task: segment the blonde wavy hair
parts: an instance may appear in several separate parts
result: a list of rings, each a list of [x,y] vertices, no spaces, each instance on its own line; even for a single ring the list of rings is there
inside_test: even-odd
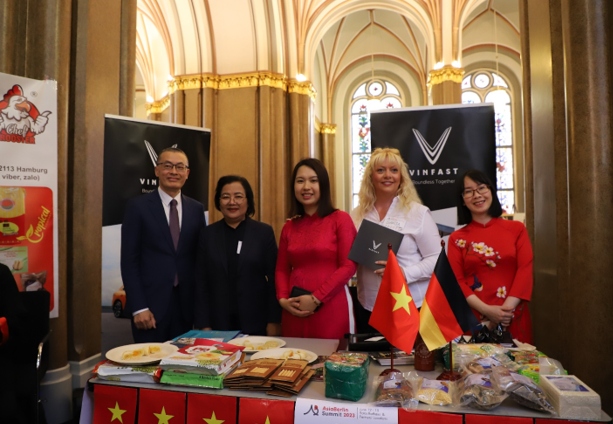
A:
[[[408,166],[404,161],[398,149],[392,148],[376,148],[371,154],[370,160],[366,166],[358,195],[359,199],[359,203],[356,209],[356,217],[360,222],[366,213],[373,208],[376,198],[375,189],[372,182],[372,178],[373,172],[382,162],[386,160],[391,164],[398,166],[401,177],[400,183],[397,194],[401,205],[408,211],[411,207],[412,202],[423,204],[409,175]]]

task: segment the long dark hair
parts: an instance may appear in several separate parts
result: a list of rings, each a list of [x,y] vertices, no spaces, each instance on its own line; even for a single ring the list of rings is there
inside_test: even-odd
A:
[[[253,191],[247,179],[241,176],[235,175],[227,175],[219,178],[215,191],[214,201],[216,209],[220,211],[220,199],[222,190],[225,185],[230,184],[235,182],[239,182],[245,190],[246,198],[248,203],[246,215],[250,217],[254,215],[255,211],[254,196]]]
[[[503,211],[496,191],[496,187],[485,173],[479,170],[474,169],[466,171],[457,183],[457,212],[458,224],[469,224],[472,220],[472,214],[465,204],[462,194],[464,190],[464,182],[465,178],[469,178],[478,184],[484,184],[488,186],[490,190],[492,198],[492,202],[490,207],[488,210],[488,215],[494,218],[502,216]]]
[[[314,170],[318,178],[320,195],[317,210],[317,216],[324,217],[330,214],[336,210],[332,204],[329,175],[324,165],[320,160],[313,158],[306,158],[298,162],[294,167],[290,184],[291,202],[291,208],[288,216],[305,215],[304,207],[297,199],[294,192],[294,182],[295,182],[298,170],[301,166],[306,166]]]

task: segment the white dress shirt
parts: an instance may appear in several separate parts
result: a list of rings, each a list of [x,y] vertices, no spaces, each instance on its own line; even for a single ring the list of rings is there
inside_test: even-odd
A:
[[[159,187],[158,188],[158,192],[160,196],[164,209],[167,220],[169,223],[170,203],[174,198],[178,202],[176,206],[179,220],[179,227],[181,227],[182,221],[182,202],[181,191],[177,196],[173,198]]]
[[[441,248],[439,231],[427,207],[413,202],[409,211],[403,208],[398,198],[395,197],[384,219],[380,220],[378,213],[374,207],[365,214],[364,218],[404,234],[403,238],[396,255],[398,263],[403,271],[408,283],[411,295],[417,307],[421,306]],[[358,299],[365,309],[372,311],[381,282],[381,277],[377,275],[369,268],[359,265],[357,271],[357,277]],[[351,215],[358,230],[361,223],[356,219],[355,209]]]

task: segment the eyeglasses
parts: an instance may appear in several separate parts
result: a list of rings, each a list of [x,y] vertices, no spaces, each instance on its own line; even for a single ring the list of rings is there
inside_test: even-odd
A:
[[[482,195],[490,191],[490,187],[487,185],[481,185],[474,189],[464,189],[462,193],[462,197],[465,198],[471,198],[474,196],[475,192]]]
[[[232,199],[236,203],[242,203],[246,198],[245,196],[241,194],[237,194],[233,196],[226,194],[224,194],[220,196],[220,200],[225,203],[229,203]]]
[[[182,163],[174,164],[170,162],[164,162],[162,163],[158,163],[157,165],[161,166],[164,171],[168,171],[169,172],[173,170],[173,167],[178,172],[183,172],[190,168],[186,165]]]

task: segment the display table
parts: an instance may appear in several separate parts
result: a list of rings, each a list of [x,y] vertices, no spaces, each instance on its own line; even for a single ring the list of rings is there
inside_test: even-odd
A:
[[[94,378],[90,379],[89,390],[93,390],[94,405],[98,400],[98,390],[130,390],[118,396],[117,399],[136,398],[132,403],[139,413],[134,415],[134,420],[130,421],[131,414],[126,415],[129,408],[120,404],[105,406],[102,411],[109,410],[109,418],[114,418],[119,422],[118,411],[124,411],[121,416],[123,424],[132,422],[180,424],[196,422],[214,424],[248,423],[281,424],[296,422],[359,422],[340,418],[336,421],[326,420],[312,412],[321,410],[321,405],[333,402],[337,407],[333,410],[344,411],[354,411],[357,405],[365,408],[373,400],[376,387],[375,380],[385,368],[372,362],[369,371],[369,381],[366,392],[359,403],[326,398],[324,382],[312,381],[296,396],[285,398],[274,397],[261,392],[210,389],[153,384],[116,382]],[[386,410],[398,410],[398,423],[421,422],[455,424],[484,424],[488,423],[517,424],[546,424],[568,422],[518,405],[508,398],[500,406],[490,411],[480,411],[472,408],[443,406],[432,406],[420,403],[416,412],[391,407]],[[328,355],[337,349],[339,343],[335,340],[288,338],[283,338],[287,343],[286,347],[309,350],[319,355]],[[154,419],[144,409],[143,402],[147,399],[153,405]],[[441,373],[437,370],[420,374],[433,380]],[[601,418],[595,422],[611,422],[611,417],[601,411]],[[404,373],[413,370],[413,366],[394,366]],[[170,402],[172,397],[177,406],[170,412],[170,406],[164,407],[165,402]],[[215,408],[226,411],[234,410],[234,414],[222,416]],[[109,420],[89,421],[82,415],[82,423],[93,422],[113,422]],[[256,417],[258,410],[267,415],[260,419]],[[274,411],[282,413],[273,419]],[[301,411],[310,406],[311,411]]]

